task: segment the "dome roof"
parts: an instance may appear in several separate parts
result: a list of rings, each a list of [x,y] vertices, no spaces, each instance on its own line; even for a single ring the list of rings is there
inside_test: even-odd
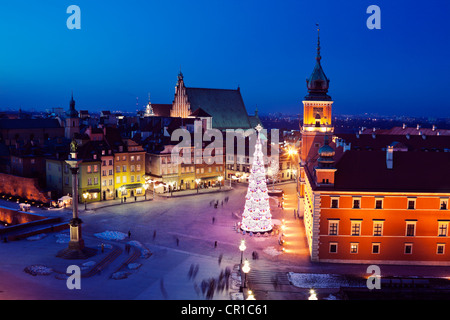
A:
[[[333,157],[335,155],[335,151],[332,147],[327,144],[326,144],[320,148],[318,152],[318,153],[321,158],[324,157]]]

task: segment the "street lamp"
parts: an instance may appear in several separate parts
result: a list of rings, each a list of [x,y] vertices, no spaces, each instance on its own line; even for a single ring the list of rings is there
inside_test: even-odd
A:
[[[151,179],[149,180],[148,181],[148,182],[153,184],[152,197],[154,201],[155,193],[155,181],[157,180],[153,180]]]
[[[247,293],[248,293],[247,301],[248,300],[255,300],[255,298],[252,291],[250,290],[249,289]]]
[[[318,300],[316,293],[314,289],[311,289],[310,292],[310,297],[309,295],[308,300]]]
[[[243,239],[242,238],[241,243],[239,247],[240,252],[241,250],[241,259],[240,264],[242,267],[243,257],[243,253],[246,249],[245,240]]]
[[[219,184],[219,189],[221,189],[221,181],[223,180],[223,176],[219,176],[218,178]]]
[[[244,279],[243,288],[246,288],[246,280],[247,274],[251,269],[249,265],[248,259],[247,261],[246,259],[242,268],[242,270],[244,273]]]
[[[197,185],[197,193],[199,193],[199,184],[201,180],[199,179],[195,179],[195,181]]]
[[[123,186],[119,188],[119,189],[121,193],[121,203],[125,202],[124,201],[124,197],[123,196],[125,189],[125,187]]]
[[[146,201],[147,199],[147,190],[149,186],[148,185],[146,181],[143,186],[144,188],[144,195]]]
[[[87,210],[87,198],[89,194],[86,190],[83,194],[83,196],[85,203],[85,210]]]

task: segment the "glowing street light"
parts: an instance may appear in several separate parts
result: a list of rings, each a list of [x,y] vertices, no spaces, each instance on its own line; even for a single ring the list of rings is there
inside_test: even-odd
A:
[[[123,186],[122,185],[119,189],[121,193],[121,203],[122,203],[124,202],[124,198],[123,194],[124,196],[125,187]]]
[[[252,291],[250,290],[249,289],[247,293],[248,293],[247,301],[248,300],[255,300],[255,298]]]
[[[310,297],[309,295],[308,300],[318,300],[316,293],[313,288],[312,290],[311,288],[310,293]]]
[[[195,181],[197,185],[197,193],[199,193],[199,184],[201,180],[199,179],[195,179]]]
[[[241,250],[241,258],[240,265],[242,265],[243,261],[243,253],[246,249],[245,240],[243,239],[242,238],[241,243],[239,247],[240,252]]]
[[[244,279],[243,288],[246,288],[246,280],[247,274],[251,269],[249,265],[248,259],[247,261],[246,259],[242,268],[242,270],[244,273]]]
[[[89,194],[86,190],[83,194],[83,196],[85,203],[85,210],[87,210],[87,198]]]
[[[147,200],[147,190],[149,186],[146,181],[143,186],[144,188],[144,192],[145,200]]]

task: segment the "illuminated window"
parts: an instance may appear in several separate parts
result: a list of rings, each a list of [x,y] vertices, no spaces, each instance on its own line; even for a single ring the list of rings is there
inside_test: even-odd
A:
[[[338,227],[339,221],[337,220],[329,220],[329,230],[328,235],[337,235],[338,233]]]
[[[357,243],[350,243],[350,253],[353,254],[357,254],[358,252],[358,248],[359,244]]]
[[[351,235],[354,236],[360,236],[361,226],[361,221],[359,220],[352,220],[351,223]]]
[[[446,237],[448,234],[448,226],[449,222],[447,221],[439,221],[438,224],[438,236],[442,237]]]
[[[385,221],[375,220],[373,222],[373,236],[382,236],[383,232],[383,222]]]

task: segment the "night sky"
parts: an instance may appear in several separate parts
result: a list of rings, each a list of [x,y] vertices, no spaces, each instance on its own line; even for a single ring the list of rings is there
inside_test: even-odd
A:
[[[118,1],[88,0],[48,0],[44,1],[2,1],[0,13],[0,109],[41,110],[58,106],[68,109],[72,89],[78,109],[136,111],[136,96],[142,109],[150,91],[152,103],[172,103],[178,73],[181,67],[187,86],[230,89],[240,87],[248,112],[253,114],[256,104],[261,114],[278,111],[293,114],[302,112],[302,99],[307,94],[305,81],[314,68],[317,42],[316,22],[320,24],[322,65],[330,81],[329,93],[335,102],[333,112],[337,114],[353,114],[376,113],[383,115],[400,115],[450,117],[450,59],[450,2],[445,0],[411,1],[401,0],[301,1],[225,0]],[[381,8],[381,30],[370,30],[366,27],[367,7],[374,4]],[[66,11],[69,5],[78,5],[81,10],[81,30],[69,30],[65,22],[70,15]]]

